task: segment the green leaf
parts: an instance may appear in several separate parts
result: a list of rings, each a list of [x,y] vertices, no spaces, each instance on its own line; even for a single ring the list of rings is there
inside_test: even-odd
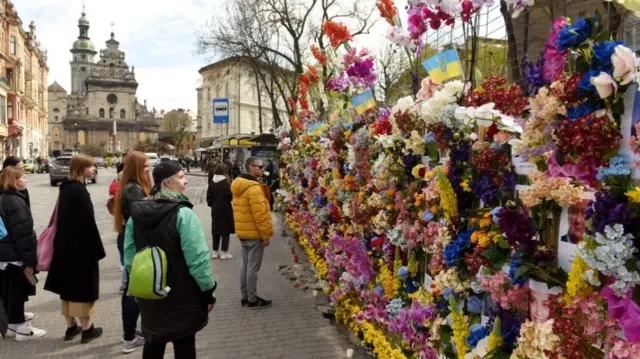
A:
[[[576,72],[585,73],[589,71],[590,69],[590,64],[586,60],[584,57],[578,57],[575,62],[575,66]]]
[[[564,166],[565,162],[564,158],[564,154],[561,150],[557,150],[556,153],[556,161],[557,161],[559,166]]]
[[[611,34],[609,30],[606,29],[597,34],[597,35],[594,41],[595,42],[599,42],[610,41],[611,39]]]
[[[516,278],[524,276],[530,271],[532,267],[531,265],[523,264],[517,268],[515,272],[515,276]]]
[[[510,247],[508,243],[505,238],[501,237],[498,242],[499,247],[503,249],[508,249]]]
[[[501,268],[503,263],[505,263],[508,257],[508,253],[507,253],[499,248],[495,247],[490,247],[483,252],[483,256],[489,260],[492,264],[493,268]]]

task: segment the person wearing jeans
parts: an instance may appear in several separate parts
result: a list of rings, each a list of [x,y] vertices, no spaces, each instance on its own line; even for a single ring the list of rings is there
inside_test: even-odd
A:
[[[240,277],[241,291],[242,296],[241,301],[242,306],[247,306],[251,309],[259,309],[271,306],[272,301],[261,298],[257,295],[257,280],[262,261],[264,250],[270,243],[270,239],[273,234],[273,230],[268,196],[269,192],[265,185],[261,184],[257,179],[263,175],[263,163],[261,158],[251,157],[244,163],[248,174],[243,174],[233,181],[231,188],[233,196],[233,210],[236,233],[242,244],[242,261]]]
[[[207,190],[207,203],[211,210],[212,227],[213,249],[212,258],[215,259],[219,258],[225,260],[234,258],[228,251],[229,247],[230,234],[235,233],[233,211],[231,203],[232,199],[232,194],[230,188],[230,184],[227,165],[221,164],[217,164],[214,170],[214,174]]]

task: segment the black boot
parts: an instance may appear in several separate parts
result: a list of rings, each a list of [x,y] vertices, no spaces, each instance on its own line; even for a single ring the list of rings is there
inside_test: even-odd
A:
[[[96,328],[92,323],[92,325],[89,329],[85,330],[82,331],[81,344],[86,344],[97,338],[101,336],[103,332],[102,328],[98,327]]]
[[[82,330],[80,326],[79,327],[77,323],[75,323],[73,327],[67,328],[66,332],[65,333],[64,340],[65,342],[69,342],[73,341],[74,338],[82,332]]]

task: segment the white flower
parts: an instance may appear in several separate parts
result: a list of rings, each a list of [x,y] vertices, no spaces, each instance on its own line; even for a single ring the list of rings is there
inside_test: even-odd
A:
[[[383,148],[392,148],[394,145],[394,141],[392,136],[390,135],[379,135],[374,138],[380,143]]]
[[[414,106],[414,101],[412,97],[411,96],[407,96],[398,100],[397,104],[392,108],[392,114],[394,114],[398,112],[403,112],[410,109]]]

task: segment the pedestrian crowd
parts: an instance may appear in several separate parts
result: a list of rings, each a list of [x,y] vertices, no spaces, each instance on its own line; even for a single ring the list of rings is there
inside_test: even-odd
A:
[[[273,162],[266,173],[263,160],[255,156],[246,160],[243,173],[235,163],[217,163],[211,168],[207,193],[207,203],[211,210],[213,253],[209,252],[203,227],[185,193],[188,181],[181,165],[176,162],[161,162],[151,169],[146,154],[136,151],[129,151],[117,168],[117,179],[110,184],[107,207],[113,219],[122,270],[121,286],[122,352],[127,354],[143,346],[143,359],[164,358],[166,343],[173,343],[175,357],[182,359],[196,358],[195,334],[208,324],[208,316],[217,302],[214,293],[217,287],[209,258],[230,260],[234,257],[229,252],[231,234],[236,234],[241,244],[240,305],[255,309],[271,307],[271,301],[258,296],[257,282],[264,251],[273,235],[271,216],[272,198],[269,183],[262,183],[260,179],[273,177]],[[0,181],[0,335],[20,342],[44,337],[47,331],[31,326],[36,314],[25,311],[25,303],[35,294],[40,272],[48,271],[43,289],[59,296],[66,329],[63,340],[72,343],[79,335],[81,343],[86,344],[102,335],[103,329],[94,323],[99,297],[100,262],[106,255],[86,181],[94,177],[94,158],[84,155],[76,155],[71,158],[68,178],[62,182],[56,204],[47,229],[38,237],[35,232],[23,161],[13,156],[4,161]]]

